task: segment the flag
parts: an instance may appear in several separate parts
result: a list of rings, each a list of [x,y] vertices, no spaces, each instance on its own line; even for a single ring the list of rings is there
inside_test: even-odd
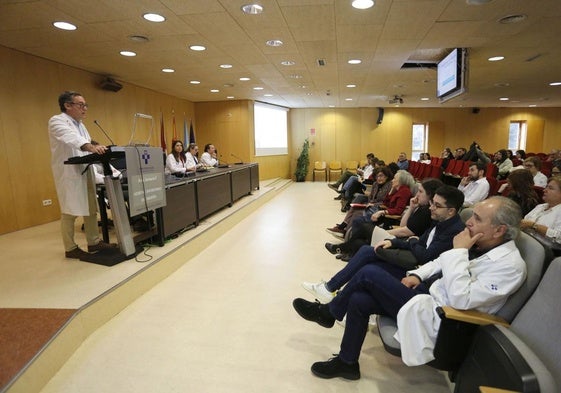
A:
[[[173,109],[172,112],[172,121],[173,141],[177,141],[178,139],[178,137],[176,127],[175,113]]]
[[[183,129],[183,140],[185,145],[189,144],[188,143],[187,125],[185,116],[185,112],[184,114]]]
[[[161,133],[160,137],[161,141],[161,146],[164,153],[166,153],[166,148],[167,150],[165,135],[164,127],[163,112],[161,112],[160,133]]]
[[[189,143],[196,143],[195,140],[195,133],[193,128],[192,119],[190,122],[190,132]]]

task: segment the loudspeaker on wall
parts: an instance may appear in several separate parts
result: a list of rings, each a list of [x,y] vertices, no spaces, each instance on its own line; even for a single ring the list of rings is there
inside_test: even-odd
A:
[[[114,91],[112,92],[117,92],[122,89],[123,86],[112,78],[107,77],[103,79],[100,83],[100,87],[105,90]]]
[[[378,116],[377,123],[378,125],[382,124],[383,119],[384,115],[384,108],[379,107],[378,110]]]

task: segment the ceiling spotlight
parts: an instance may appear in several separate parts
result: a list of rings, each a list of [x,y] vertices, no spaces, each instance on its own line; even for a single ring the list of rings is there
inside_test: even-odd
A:
[[[396,95],[393,97],[394,98],[389,100],[389,104],[403,104],[403,102],[404,102],[402,97],[398,95]]]
[[[165,73],[174,73],[175,71],[174,69],[168,68],[163,68],[161,71]]]
[[[145,36],[139,35],[132,35],[128,37],[131,41],[142,43],[150,41],[149,40],[149,38]]]
[[[345,86],[348,88],[354,88],[357,86],[354,84],[349,84]]]
[[[136,56],[136,53],[131,51],[120,51],[121,56],[132,57]]]
[[[253,90],[262,90],[265,88],[261,87],[257,86],[258,87],[254,87]]]
[[[524,14],[518,14],[514,15],[509,15],[499,19],[499,23],[504,24],[510,24],[519,23],[527,19],[527,16]]]
[[[548,84],[551,86],[560,86],[561,84],[561,82],[552,82]]]
[[[246,4],[241,7],[242,11],[246,14],[254,15],[259,14],[263,12],[263,8],[261,5],[257,4]]]
[[[353,0],[352,3],[352,7],[353,7],[357,9],[366,9],[370,8],[374,5],[374,1],[372,0]]]
[[[509,101],[509,98],[507,97],[500,97],[499,100],[502,101]]]
[[[190,49],[194,51],[202,51],[206,50],[206,47],[201,45],[193,45],[189,46]]]
[[[152,13],[147,13],[143,15],[143,18],[149,21],[159,23],[164,21],[167,19],[163,16],[158,14]]]
[[[59,21],[57,22],[53,22],[53,24],[56,28],[69,31],[76,30],[77,28],[76,26],[70,23],[66,22]]]
[[[217,93],[221,91],[218,89],[211,89],[210,92],[213,93]]]
[[[494,62],[496,61],[500,61],[504,59],[504,56],[496,56],[488,58],[488,61]]]
[[[231,64],[222,64],[221,63],[220,68],[226,69],[229,69],[233,67]]]
[[[274,47],[278,47],[283,45],[283,42],[280,40],[276,39],[274,40],[270,40],[266,41],[266,45]]]
[[[242,81],[248,81],[251,79],[248,77],[240,77],[239,80]]]
[[[196,80],[192,80],[188,83],[192,84],[197,85],[201,83],[200,81]]]
[[[348,64],[361,64],[362,61],[359,59],[352,59],[348,61]]]
[[[288,61],[281,61],[281,65],[288,66],[296,65],[294,61],[286,60]]]

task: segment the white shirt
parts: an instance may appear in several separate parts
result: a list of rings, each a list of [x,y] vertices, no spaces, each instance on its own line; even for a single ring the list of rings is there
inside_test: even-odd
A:
[[[544,225],[548,228],[546,232],[546,236],[551,238],[555,241],[561,243],[561,204],[557,205],[552,208],[546,203],[538,205],[524,217],[524,219],[536,222],[537,224]]]
[[[548,180],[547,176],[542,173],[543,172],[538,171],[536,175],[535,175],[533,179],[534,181],[534,185],[537,186],[545,188],[547,186]]]
[[[474,182],[473,180],[465,186],[460,184],[458,187],[459,190],[463,192],[465,197],[463,206],[470,207],[479,202],[487,198],[490,189],[490,185],[485,177],[484,177]]]
[[[469,260],[468,250],[464,248],[450,250],[443,253],[436,259],[408,273],[417,275],[424,280],[442,271],[442,278],[433,283],[428,294],[415,296],[400,309],[397,316],[398,330],[395,337],[400,343],[403,362],[410,366],[424,364],[434,359],[433,351],[441,320],[436,311],[437,306],[447,305],[462,310],[473,309],[488,313],[496,313],[504,304],[509,296],[517,290],[526,278],[526,265],[513,241],[511,240],[496,247],[477,258]]]
[[[166,159],[166,169],[168,169],[170,173],[185,173],[186,171],[186,163],[180,160],[178,162],[173,154],[169,154]]]
[[[198,162],[197,158],[192,155],[191,153],[187,152],[186,155],[186,163],[185,165],[188,170],[195,170],[198,163]]]
[[[363,179],[369,179],[372,175],[374,168],[372,165],[367,165],[364,169],[362,176]]]
[[[218,161],[217,159],[212,157],[209,152],[204,152],[201,157],[201,163],[205,165],[207,167],[213,167],[218,165]]]

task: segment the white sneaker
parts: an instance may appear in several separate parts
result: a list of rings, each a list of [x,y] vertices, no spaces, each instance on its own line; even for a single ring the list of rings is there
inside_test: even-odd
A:
[[[321,303],[325,304],[330,302],[336,294],[335,292],[330,292],[326,287],[325,281],[322,281],[318,283],[303,282],[302,284],[303,288],[313,294]]]
[[[372,314],[369,318],[369,326],[374,327],[377,325],[376,320],[376,314]],[[336,323],[343,327],[345,327],[346,323],[346,314],[344,317],[341,321],[336,320]]]

